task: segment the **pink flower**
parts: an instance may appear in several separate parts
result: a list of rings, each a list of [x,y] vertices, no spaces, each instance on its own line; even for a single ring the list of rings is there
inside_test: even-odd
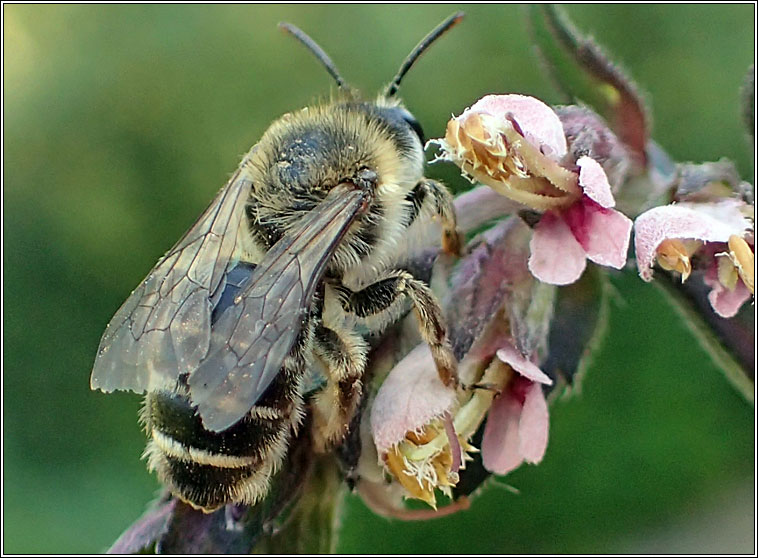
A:
[[[708,295],[709,302],[716,313],[722,317],[727,318],[735,316],[738,312],[742,305],[750,299],[752,295],[752,291],[745,285],[744,281],[739,280],[730,288],[719,280],[718,264],[714,262],[716,264],[709,267],[704,277],[704,282],[712,289]]]
[[[567,200],[580,194],[576,174],[560,166],[559,161],[567,154],[567,143],[560,120],[555,112],[542,102],[534,98],[520,95],[487,95],[447,123],[445,138],[430,140],[429,144],[437,144],[442,151],[436,160],[451,161],[461,168],[465,176],[489,186],[502,195],[531,208],[541,211],[566,204]]]
[[[439,378],[430,349],[425,343],[415,348],[399,362],[395,366],[380,388],[371,409],[370,419],[373,437],[379,453],[385,453],[404,439],[407,433],[416,431],[451,412],[456,404],[456,392],[443,384]]]
[[[439,489],[446,493],[457,483],[459,470],[464,469],[469,453],[476,450],[468,443],[488,415],[482,447],[485,468],[495,473],[505,474],[519,466],[523,462],[538,463],[544,455],[548,437],[548,408],[541,386],[553,381],[517,350],[510,339],[497,335],[500,339],[495,359],[492,349],[484,347],[470,353],[461,365],[471,373],[475,367],[480,370],[477,383],[480,387],[461,393],[446,387],[439,380],[429,348],[425,345],[418,346],[394,367],[380,388],[372,404],[370,416],[371,431],[377,451],[384,468],[403,488],[405,496],[424,500],[432,506],[436,505],[435,489]],[[484,374],[476,363],[486,366]]]
[[[632,221],[620,212],[612,209],[615,203],[606,175],[599,163],[585,155],[576,162],[579,167],[579,184],[584,194],[567,208],[546,211],[536,226],[530,245],[529,269],[536,278],[546,283],[564,285],[575,282],[583,274],[587,258],[597,264],[620,269],[625,265],[632,226]]]
[[[495,399],[489,412],[481,448],[484,466],[490,471],[502,475],[506,474],[515,469],[525,461],[534,464],[539,463],[543,457],[547,447],[549,423],[548,407],[542,390],[542,384],[551,385],[553,381],[535,365],[524,357],[510,344],[497,351],[497,357],[516,372],[511,378],[503,392]]]
[[[380,388],[372,405],[370,415],[371,430],[377,451],[384,468],[401,486],[406,497],[415,498],[427,502],[431,507],[436,508],[436,488],[451,496],[451,488],[458,480],[458,472],[462,458],[462,447],[451,418],[457,406],[457,390],[445,386],[440,380],[428,345],[423,344],[416,347],[394,367]]]
[[[573,155],[568,153],[565,133],[558,115],[540,100],[520,95],[490,95],[481,99],[461,115],[450,120],[444,138],[430,141],[441,147],[440,160],[452,161],[473,179],[489,186],[499,193],[531,209],[545,213],[536,226],[530,248],[529,270],[541,281],[558,285],[570,284],[580,278],[588,259],[600,265],[621,268],[625,264],[632,223],[626,216],[613,209],[615,202],[607,176],[600,163],[587,156],[580,156],[573,165]]]
[[[684,202],[654,208],[640,215],[635,222],[635,251],[640,277],[649,282],[652,278],[652,267],[655,261],[664,269],[680,273],[684,282],[696,266],[705,272],[703,279],[711,289],[708,297],[715,312],[722,317],[729,318],[736,314],[743,303],[749,300],[754,291],[754,254],[753,225],[748,217],[754,214],[754,208],[740,200],[726,198],[719,201],[705,202]]]

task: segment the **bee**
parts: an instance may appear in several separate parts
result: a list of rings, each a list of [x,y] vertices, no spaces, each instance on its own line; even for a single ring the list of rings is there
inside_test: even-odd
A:
[[[207,514],[228,503],[254,504],[266,495],[270,481],[310,408],[314,448],[326,452],[342,441],[360,401],[370,336],[378,334],[413,307],[422,337],[431,347],[440,377],[447,385],[457,385],[456,366],[440,306],[428,285],[401,267],[415,229],[435,220],[441,222],[444,249],[455,253],[458,239],[452,197],[443,185],[424,177],[424,137],[420,125],[396,96],[401,80],[415,61],[437,38],[463,18],[459,12],[445,20],[415,47],[385,90],[373,101],[365,101],[345,83],[332,61],[313,40],[291,24],[279,25],[305,45],[335,79],[340,91],[331,101],[287,114],[276,120],[244,157],[236,171],[192,227],[156,265],[116,313],[103,333],[91,378],[91,389],[147,393],[141,414],[149,439],[145,453],[149,467],[178,498]],[[312,369],[323,370],[324,386],[311,397],[306,386]]]

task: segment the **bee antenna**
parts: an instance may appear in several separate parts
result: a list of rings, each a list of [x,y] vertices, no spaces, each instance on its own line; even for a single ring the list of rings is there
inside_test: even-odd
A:
[[[348,86],[340,74],[332,60],[318,44],[302,30],[292,24],[285,22],[281,22],[277,25],[281,30],[291,35],[302,43],[307,49],[313,53],[337,83],[340,89],[348,89]]]
[[[406,58],[394,78],[387,87],[385,91],[385,97],[391,97],[397,93],[401,81],[405,75],[418,58],[442,35],[461,21],[464,17],[465,13],[461,11],[453,14],[447,18],[426,36],[413,50]]]

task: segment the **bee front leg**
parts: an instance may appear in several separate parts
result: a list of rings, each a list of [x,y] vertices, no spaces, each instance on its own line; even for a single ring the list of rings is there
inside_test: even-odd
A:
[[[321,325],[316,328],[313,349],[314,355],[321,360],[327,371],[327,385],[314,398],[314,444],[317,451],[325,451],[341,442],[347,432],[351,420],[359,404],[362,392],[362,376],[365,369],[368,346],[361,336],[350,330],[332,324],[328,327]]]
[[[414,277],[406,271],[394,271],[384,278],[356,292],[342,286],[336,287],[344,310],[355,317],[373,331],[381,331],[388,324],[394,321],[402,311],[404,298],[407,297],[413,305],[422,338],[429,346],[441,380],[448,386],[458,385],[457,374],[457,362],[448,338],[442,310],[429,286]]]
[[[440,219],[442,226],[442,248],[447,254],[460,255],[463,244],[462,236],[457,228],[456,219],[452,195],[444,185],[431,179],[423,178],[405,198],[409,203],[404,226],[409,227],[422,215]]]

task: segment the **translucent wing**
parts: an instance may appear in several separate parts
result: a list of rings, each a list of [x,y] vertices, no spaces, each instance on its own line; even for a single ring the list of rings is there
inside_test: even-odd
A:
[[[223,312],[214,323],[208,356],[189,377],[190,394],[206,428],[216,431],[224,430],[238,421],[249,411],[278,373],[285,358],[293,347],[310,306],[312,296],[323,274],[326,265],[349,227],[354,221],[365,199],[364,192],[342,185],[331,190],[327,197],[269,250],[252,273],[248,283],[232,305]]]
[[[105,391],[128,390],[139,392],[160,389],[172,389],[179,375],[195,370],[208,351],[211,328],[212,297],[223,284],[228,269],[232,267],[238,230],[252,183],[246,174],[244,163],[193,226],[157,264],[116,313],[108,325],[101,341],[91,377],[91,388]]]

